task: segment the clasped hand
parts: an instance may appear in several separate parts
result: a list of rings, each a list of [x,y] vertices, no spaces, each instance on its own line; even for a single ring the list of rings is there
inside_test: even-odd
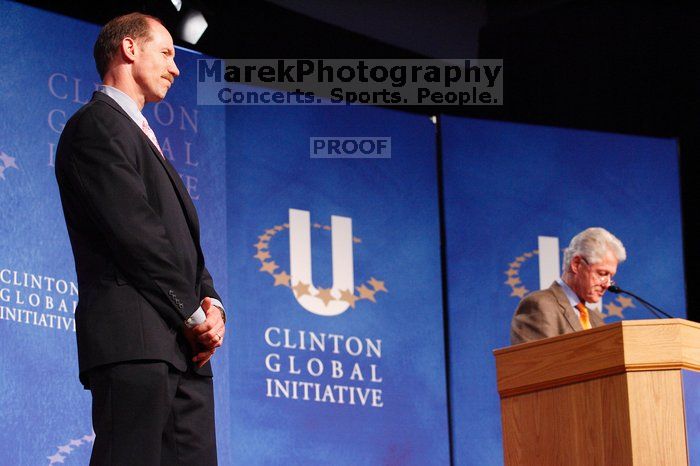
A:
[[[209,361],[214,354],[217,348],[222,346],[223,341],[226,329],[222,317],[221,312],[217,307],[213,305],[210,298],[205,298],[202,302],[201,306],[205,313],[206,317],[204,322],[192,328],[184,327],[184,333],[195,355],[191,360],[196,363],[199,369]]]

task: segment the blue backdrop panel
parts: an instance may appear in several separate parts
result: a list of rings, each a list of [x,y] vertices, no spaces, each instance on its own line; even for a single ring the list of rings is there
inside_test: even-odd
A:
[[[683,391],[685,410],[686,435],[688,451],[688,460],[690,465],[696,465],[700,464],[700,373],[686,370],[682,370]]]
[[[433,126],[428,119],[375,108],[230,107],[227,115],[229,198],[228,204],[229,272],[234,316],[231,400],[235,464],[278,464],[282,459],[291,464],[417,464],[448,464],[448,449],[436,176]],[[391,159],[316,159],[310,157],[310,137],[391,137]],[[290,259],[292,248],[304,243],[293,235],[310,237],[313,290],[308,289],[304,280],[295,281],[305,263]],[[342,232],[348,232],[348,218],[351,222],[352,258],[338,263]],[[334,316],[318,315],[330,305],[342,309],[351,302],[352,306]],[[310,225],[295,230],[293,219],[308,214]],[[325,349],[311,348],[312,335],[328,342]],[[348,270],[353,270],[353,288],[341,283]],[[310,394],[303,394],[300,387],[313,383]],[[328,340],[333,338],[340,341],[338,349]],[[359,399],[371,391],[369,402]],[[339,245],[330,244],[337,233]]]
[[[492,350],[509,345],[509,323],[521,296],[539,288],[538,236],[559,237],[560,248],[566,247],[572,236],[590,226],[603,226],[620,238],[628,250],[628,260],[619,267],[616,279],[622,287],[636,291],[665,310],[679,317],[685,317],[685,307],[677,153],[675,141],[444,117],[442,125],[450,340],[451,397],[455,465],[502,464],[500,412]],[[642,307],[624,298],[605,295],[603,310],[609,322],[625,318],[651,318]]]
[[[13,465],[62,464],[86,464],[90,453],[92,436],[89,393],[78,382],[73,313],[77,300],[74,266],[54,174],[53,156],[63,124],[90,97],[99,79],[93,64],[92,49],[99,27],[16,4],[0,0],[0,13],[6,20],[0,38],[6,44],[0,64],[0,104],[2,111],[0,122],[0,237],[4,241],[0,253],[0,389],[5,400],[0,408],[0,463]],[[203,231],[203,247],[209,258],[208,266],[221,290],[225,292],[226,274],[225,234],[224,114],[221,108],[196,108],[195,67],[196,55],[178,50],[177,61],[182,73],[164,102],[156,107],[148,105],[144,112],[157,135],[166,154],[175,164],[196,200]],[[219,432],[228,432],[226,399],[220,395],[228,392],[228,379],[220,376],[217,380],[217,403],[225,408],[218,413]],[[225,352],[220,352],[215,363],[220,374],[226,374]],[[223,435],[219,441],[223,457],[227,456],[229,435]]]

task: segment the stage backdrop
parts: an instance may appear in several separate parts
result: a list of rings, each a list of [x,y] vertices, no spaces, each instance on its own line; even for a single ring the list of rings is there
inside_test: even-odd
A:
[[[434,127],[430,119],[372,107],[231,107],[227,115],[229,271],[234,316],[231,403],[234,464],[360,464],[449,465],[436,172],[434,148]],[[334,150],[329,157],[320,141],[336,141],[344,156],[360,157],[364,146],[367,158],[342,159]]]
[[[677,153],[676,142],[668,139],[657,139],[444,117],[442,122],[450,353],[450,383],[453,429],[454,465],[502,465],[500,411],[492,350],[509,345],[509,323],[519,300],[529,292],[548,287],[560,271],[560,253],[574,235],[589,226],[602,226],[615,234],[626,245],[628,256],[615,278],[622,288],[634,291],[675,316],[685,317],[685,305]],[[606,294],[602,309],[608,322],[624,319],[654,318],[629,298]]]
[[[280,462],[315,464],[449,464],[434,129],[427,118],[367,107],[196,107],[195,55],[179,49],[176,58],[182,73],[164,102],[144,110],[166,153],[181,174],[199,209],[208,264],[232,317],[226,348],[215,359],[218,442],[221,464],[274,464]],[[602,225],[621,237],[630,254],[616,277],[623,287],[638,292],[676,316],[685,316],[676,149],[674,141],[447,118],[443,120],[444,179],[450,335],[450,386],[455,464],[502,464],[500,418],[492,350],[507,345],[510,317],[521,296],[545,285],[558,273],[559,253],[573,235],[587,226]],[[1,0],[3,56],[0,66],[0,202],[3,221],[0,225],[0,387],[4,402],[0,408],[0,464],[86,464],[92,442],[89,397],[78,382],[73,313],[77,300],[73,263],[54,176],[53,153],[65,120],[90,98],[98,79],[90,56],[99,27]],[[603,309],[609,320],[649,317],[629,299],[606,297]]]
[[[10,465],[87,464],[93,440],[90,412],[90,396],[79,384],[73,313],[78,300],[73,261],[54,174],[53,159],[56,145],[65,121],[90,97],[99,79],[92,60],[92,49],[99,27],[21,5],[0,0],[0,13],[4,19],[0,39],[4,43],[0,85],[0,207],[2,214],[0,260],[0,387],[3,401],[0,411],[0,463]],[[144,114],[157,134],[164,152],[175,165],[189,188],[199,212],[203,233],[202,240],[209,268],[220,290],[226,291],[224,137],[224,113],[222,108],[196,108],[195,66],[197,55],[178,49],[177,62],[182,73],[165,100],[157,106],[147,105]],[[223,465],[228,455],[228,383],[225,351],[216,355],[215,372],[225,375],[216,379],[219,443]]]

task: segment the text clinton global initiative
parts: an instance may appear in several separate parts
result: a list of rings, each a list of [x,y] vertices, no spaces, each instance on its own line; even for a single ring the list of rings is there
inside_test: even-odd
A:
[[[382,355],[382,340],[303,330],[295,330],[271,326],[264,331],[264,340],[267,347],[275,349],[265,357],[265,367],[268,373],[275,374],[265,379],[265,397],[278,398],[293,400],[380,408],[384,406],[381,386],[383,379],[380,375],[380,362]]]

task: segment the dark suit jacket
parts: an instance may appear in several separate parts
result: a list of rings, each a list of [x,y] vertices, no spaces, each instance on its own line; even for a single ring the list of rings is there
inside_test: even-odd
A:
[[[161,155],[143,132],[115,101],[103,93],[98,93],[68,121],[60,138],[56,156],[56,172],[66,222],[75,260],[80,296],[75,316],[81,381],[87,386],[86,371],[105,364],[134,360],[163,360],[181,370],[186,370],[191,357],[182,333],[183,322],[196,310],[204,297],[219,298],[205,264],[200,245],[198,217],[191,199],[175,169]],[[208,364],[198,371],[204,375],[212,375]]]
[[[511,323],[511,344],[517,344],[583,330],[578,317],[561,286],[556,281],[547,289],[534,292],[525,297],[520,303],[516,310]],[[605,325],[602,314],[595,310],[589,308],[589,319],[593,328]]]

